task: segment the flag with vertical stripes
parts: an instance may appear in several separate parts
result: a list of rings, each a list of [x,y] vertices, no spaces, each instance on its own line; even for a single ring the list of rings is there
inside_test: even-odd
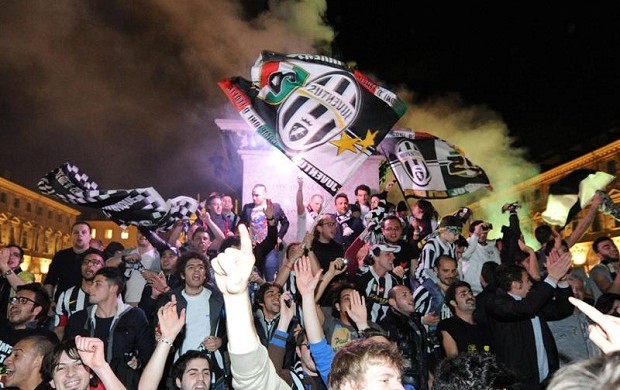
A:
[[[376,84],[362,73],[335,59],[320,55],[302,54],[281,54],[263,51],[251,70],[251,82],[239,77],[222,80],[219,85],[245,121],[261,136],[283,153],[330,194],[335,195],[350,176],[374,151],[385,135],[406,111],[406,105],[392,92]]]

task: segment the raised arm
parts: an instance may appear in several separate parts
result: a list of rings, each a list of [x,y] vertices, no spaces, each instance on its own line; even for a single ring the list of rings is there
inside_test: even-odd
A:
[[[603,196],[597,192],[593,198],[590,207],[587,212],[585,216],[581,219],[576,227],[571,234],[566,240],[567,245],[570,249],[575,243],[577,243],[592,223],[597,213],[599,207],[603,201]]]
[[[217,285],[223,295],[226,309],[226,321],[228,336],[228,351],[230,355],[234,387],[248,389],[283,389],[289,387],[277,374],[273,365],[269,359],[266,350],[260,343],[254,324],[247,283],[253,268],[255,259],[252,250],[252,243],[246,225],[239,225],[239,232],[241,243],[240,249],[228,248],[217,256],[212,262]]]
[[[106,361],[104,355],[104,345],[102,339],[77,336],[75,338],[75,343],[82,363],[91,368],[104,385],[105,389],[110,390],[127,390],[121,382],[116,376],[109,365]]]
[[[159,309],[157,314],[159,327],[159,332],[161,335],[157,341],[157,345],[153,353],[140,378],[138,390],[156,390],[161,380],[170,351],[177,336],[185,324],[185,309],[182,309],[180,315],[177,314],[176,297],[172,295],[171,300]]]

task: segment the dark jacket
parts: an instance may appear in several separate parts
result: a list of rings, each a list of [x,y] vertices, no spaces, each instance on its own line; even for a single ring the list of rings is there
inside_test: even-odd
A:
[[[280,239],[283,239],[287,232],[290,224],[284,212],[281,207],[278,203],[273,203],[273,209],[274,215],[273,217],[279,227],[277,235]],[[255,207],[253,203],[249,203],[244,205],[240,214],[240,223],[244,224],[249,228],[250,224],[252,209]]]
[[[152,323],[157,319],[158,299],[160,298],[155,299],[151,298],[152,288],[148,283],[144,288],[142,294],[138,307],[142,309],[150,323]],[[167,279],[167,283],[171,290],[174,290],[178,288],[183,286],[183,281],[175,274],[168,275]]]
[[[150,358],[155,346],[154,335],[148,331],[148,322],[144,313],[140,308],[130,306],[125,304],[120,304],[111,325],[108,339],[104,340],[105,352],[105,358],[121,381],[129,388],[137,385],[140,375],[140,370],[133,370],[126,364],[129,354],[135,355],[139,361],[139,368],[144,367]],[[88,308],[75,313],[70,317],[65,331],[64,340],[78,335],[90,337],[94,337],[96,324],[95,317],[97,305],[93,305]]]
[[[413,384],[417,390],[427,390],[428,377],[426,332],[424,327],[421,322],[421,317],[419,313],[414,313],[410,316],[407,316],[390,307],[386,315],[378,324],[382,329],[388,333],[389,339],[395,341],[405,360],[402,375],[402,380],[404,384]]]
[[[526,297],[519,301],[499,288],[496,295],[489,300],[486,305],[487,317],[494,343],[494,350],[499,361],[505,363],[517,373],[525,389],[537,389],[540,385],[537,361],[534,331],[531,321],[535,316],[539,316],[541,326],[543,341],[547,355],[550,376],[559,368],[558,352],[554,339],[546,321],[559,320],[571,315],[574,309],[568,300],[572,293],[571,288],[556,288],[545,282],[538,282],[532,288]]]

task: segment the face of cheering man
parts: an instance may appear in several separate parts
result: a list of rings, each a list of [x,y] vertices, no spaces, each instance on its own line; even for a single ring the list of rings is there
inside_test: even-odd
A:
[[[457,275],[457,262],[453,259],[447,256],[441,256],[437,261],[435,269],[438,278],[441,285],[446,288],[453,283]]]
[[[455,294],[455,299],[450,302],[449,303],[456,308],[457,313],[460,312],[464,312],[473,313],[476,307],[475,299],[471,289],[466,286],[456,287]]]
[[[74,250],[83,251],[89,248],[90,245],[91,235],[90,229],[88,225],[82,223],[78,223],[73,226],[72,231],[71,237],[72,243]]]
[[[196,231],[193,236],[192,242],[197,251],[202,254],[206,254],[208,249],[211,245],[211,241],[208,232],[204,231]]]
[[[199,288],[203,286],[206,280],[207,276],[207,269],[204,263],[201,259],[192,258],[187,261],[183,275],[182,275],[186,285],[188,287],[195,289]]]
[[[15,329],[24,329],[29,322],[35,321],[42,309],[35,301],[36,295],[35,291],[26,290],[16,291],[16,295],[9,300],[8,321]]]
[[[342,197],[338,197],[335,201],[335,206],[336,210],[339,215],[343,215],[346,214],[349,209],[349,203],[347,198],[340,196]]]
[[[407,316],[412,314],[415,310],[413,295],[410,289],[403,285],[398,285],[393,287],[389,294],[390,298],[388,299],[389,305],[399,312]]]
[[[280,298],[281,294],[280,289],[276,286],[271,286],[265,292],[263,296],[263,302],[259,304],[264,314],[265,318],[270,319],[272,318],[280,312]]]
[[[102,257],[95,253],[88,253],[83,259],[81,265],[81,270],[82,278],[87,281],[93,281],[95,274],[99,269],[103,268],[105,262]]]
[[[382,224],[382,233],[386,241],[392,243],[397,242],[401,238],[402,234],[402,226],[399,220],[395,218],[390,218],[384,220]]]
[[[209,363],[206,359],[200,358],[196,358],[188,361],[184,372],[183,373],[181,378],[176,378],[176,386],[181,390],[209,390],[211,379],[210,380],[211,375]]]
[[[89,303],[94,304],[99,304],[108,301],[112,297],[116,298],[118,294],[118,286],[111,284],[105,276],[101,275],[96,275],[93,280],[93,284],[89,293]]]

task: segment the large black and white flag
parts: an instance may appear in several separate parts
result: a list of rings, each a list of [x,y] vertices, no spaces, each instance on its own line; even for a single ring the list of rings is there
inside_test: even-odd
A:
[[[153,187],[134,189],[103,190],[75,165],[67,162],[47,174],[38,182],[38,188],[42,194],[53,196],[67,203],[99,209],[109,218],[122,227],[130,225],[141,226],[162,231],[170,229],[178,220],[188,218],[196,211],[198,204],[196,200],[190,197],[180,196],[165,201]]]

